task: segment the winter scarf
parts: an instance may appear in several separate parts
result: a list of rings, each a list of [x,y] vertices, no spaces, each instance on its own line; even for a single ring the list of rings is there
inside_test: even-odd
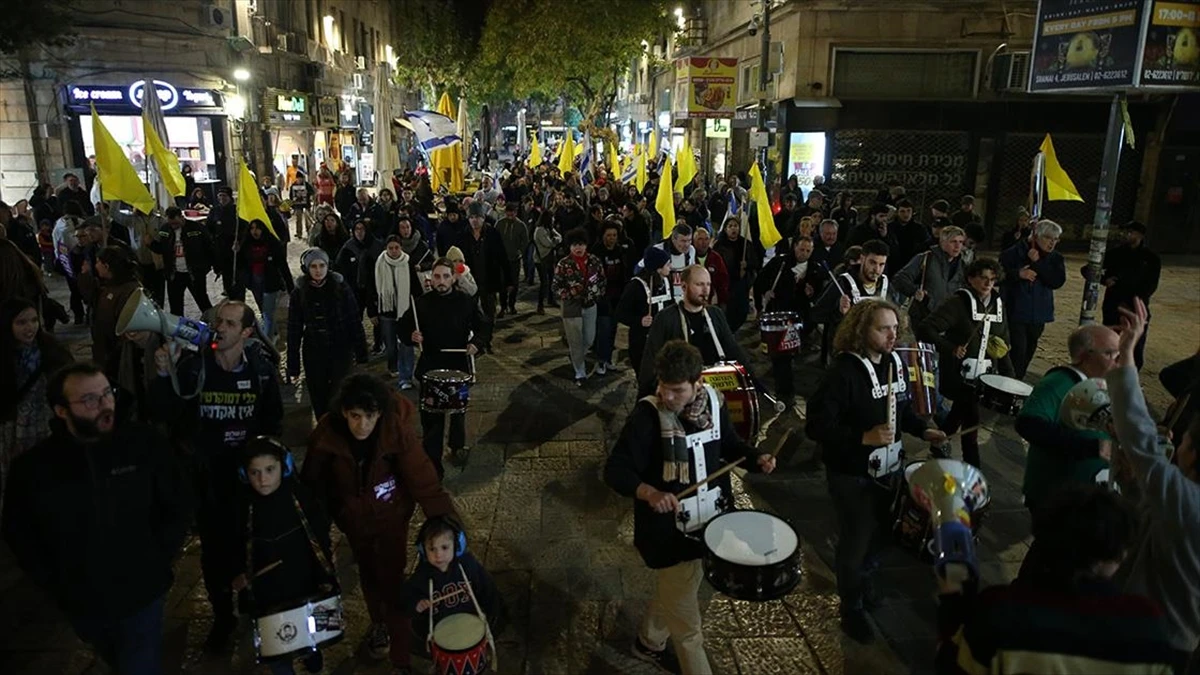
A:
[[[710,409],[710,398],[706,390],[702,388],[696,398],[677,413],[664,407],[656,396],[652,395],[643,399],[653,404],[658,412],[660,424],[660,432],[663,444],[663,480],[668,482],[675,481],[687,484],[693,483],[690,473],[690,450],[686,442],[687,433],[681,422],[686,421],[700,433],[712,427],[714,411]]]
[[[386,252],[380,254],[375,263],[375,284],[378,295],[379,311],[390,314],[394,311],[397,318],[404,315],[408,310],[411,302],[410,271],[409,266],[412,259],[402,250],[401,255],[393,260]]]

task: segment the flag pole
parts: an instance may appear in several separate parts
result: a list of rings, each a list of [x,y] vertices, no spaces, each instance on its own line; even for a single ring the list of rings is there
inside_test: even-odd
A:
[[[1093,222],[1093,226],[1079,320],[1080,325],[1096,323],[1096,309],[1099,302],[1100,279],[1107,245],[1112,207],[1125,129],[1122,111],[1125,93],[1116,93],[1112,98],[1108,125]]]

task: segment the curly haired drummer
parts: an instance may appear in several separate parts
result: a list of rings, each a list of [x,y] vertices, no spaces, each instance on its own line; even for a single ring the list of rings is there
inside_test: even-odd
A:
[[[704,367],[723,361],[736,361],[749,368],[749,356],[735,338],[721,309],[706,305],[711,293],[711,275],[702,265],[691,265],[682,271],[683,297],[675,306],[667,306],[654,317],[647,337],[644,354],[638,372],[639,396],[651,394],[655,389],[657,353],[669,340],[682,339],[699,350]]]
[[[647,566],[655,572],[655,591],[633,647],[633,654],[670,672],[689,674],[712,672],[704,648],[697,593],[702,576],[702,543],[688,533],[698,533],[723,505],[731,503],[731,482],[727,473],[696,489],[694,495],[681,499],[675,493],[704,480],[724,463],[743,459],[747,468],[768,473],[775,469],[774,457],[760,453],[737,435],[719,392],[701,381],[702,361],[698,347],[676,339],[665,344],[654,359],[656,394],[641,399],[630,414],[605,466],[604,481],[620,495],[634,498],[634,544]],[[667,650],[667,637],[672,640],[676,653]]]
[[[835,554],[835,569],[841,605],[841,625],[844,632],[857,641],[867,643],[874,638],[864,607],[872,602],[871,575],[877,565],[884,530],[879,523],[886,518],[892,493],[891,486],[902,466],[901,430],[935,443],[944,442],[946,436],[913,413],[906,397],[907,381],[899,358],[893,351],[900,329],[901,311],[890,301],[871,299],[852,306],[841,323],[833,343],[838,353],[824,374],[814,395],[808,399],[806,434],[821,445],[829,492],[834,504],[839,534]]]

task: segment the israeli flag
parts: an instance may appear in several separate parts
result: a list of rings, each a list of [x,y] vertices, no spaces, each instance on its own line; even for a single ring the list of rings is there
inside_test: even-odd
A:
[[[625,169],[621,176],[621,182],[628,184],[633,182],[636,180],[638,165],[638,161],[629,161],[629,166]]]
[[[457,123],[448,117],[432,111],[423,110],[406,112],[406,118],[410,123],[418,141],[418,145],[423,152],[428,153],[444,148],[452,147],[462,142],[457,130]]]
[[[580,167],[580,179],[582,185],[586,185],[593,181],[592,152],[592,143],[590,137],[590,132],[586,132],[582,142],[583,144]]]
[[[738,200],[736,198],[736,194],[734,190],[730,190],[728,199],[727,216],[737,215],[740,211]]]

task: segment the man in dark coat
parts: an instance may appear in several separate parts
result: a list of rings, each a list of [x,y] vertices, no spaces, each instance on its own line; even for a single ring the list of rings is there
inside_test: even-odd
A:
[[[1053,221],[1041,220],[1029,241],[1020,243],[1002,252],[999,261],[1004,270],[1002,288],[1008,316],[1012,352],[1011,357],[1016,378],[1022,379],[1035,352],[1040,338],[1046,324],[1054,321],[1054,291],[1064,286],[1066,279],[1064,258],[1055,249],[1063,229]]]
[[[1161,271],[1161,261],[1158,255],[1147,248],[1144,243],[1146,225],[1136,221],[1131,221],[1123,227],[1127,241],[1109,250],[1105,258],[1101,281],[1106,288],[1102,308],[1104,325],[1115,326],[1120,324],[1119,307],[1133,308],[1135,298],[1140,298],[1147,307],[1159,283]],[[1134,351],[1137,369],[1141,370],[1144,360],[1144,350],[1148,325],[1138,342]]]
[[[484,204],[476,202],[470,205],[468,216],[469,227],[458,238],[456,244],[463,253],[465,263],[470,269],[479,287],[477,296],[485,317],[490,322],[494,322],[497,313],[499,293],[508,291],[516,284],[502,237],[495,227],[485,223]]]
[[[886,269],[886,274],[891,275],[903,267],[907,260],[900,260],[896,253],[901,246],[895,229],[889,221],[890,210],[886,204],[878,203],[871,207],[869,218],[863,223],[856,226],[851,230],[846,247],[860,245],[872,240],[879,240],[887,244],[889,251]]]

